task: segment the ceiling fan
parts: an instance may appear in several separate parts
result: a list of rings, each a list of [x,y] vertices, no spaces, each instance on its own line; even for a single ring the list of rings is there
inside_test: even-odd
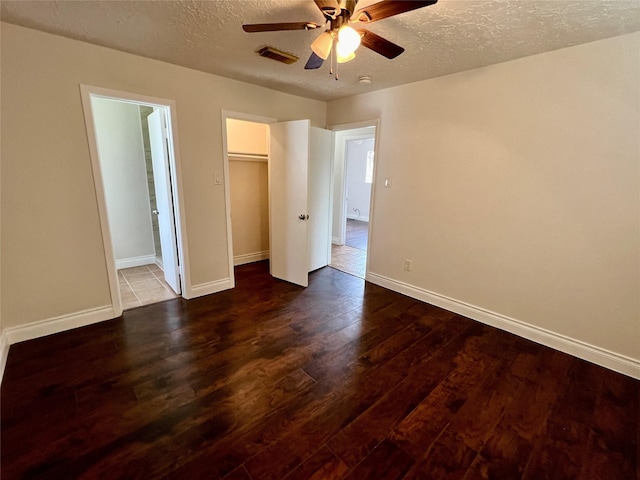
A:
[[[417,9],[435,4],[438,0],[383,0],[356,10],[357,0],[313,0],[324,16],[326,29],[311,45],[312,53],[304,68],[309,69],[318,69],[328,57],[335,53],[336,63],[345,63],[355,58],[355,51],[360,44],[391,60],[404,52],[403,48],[368,30],[364,26],[379,20]],[[283,23],[243,24],[243,30],[248,33],[292,30],[311,30],[324,27],[313,22],[288,22]]]

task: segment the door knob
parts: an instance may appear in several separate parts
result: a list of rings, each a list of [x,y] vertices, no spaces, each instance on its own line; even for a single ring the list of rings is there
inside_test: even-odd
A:
[[[301,220],[305,220],[309,219],[309,215],[307,214],[302,214],[297,217]]]
[[[151,212],[155,215],[159,215],[159,211],[158,210],[154,210]]]

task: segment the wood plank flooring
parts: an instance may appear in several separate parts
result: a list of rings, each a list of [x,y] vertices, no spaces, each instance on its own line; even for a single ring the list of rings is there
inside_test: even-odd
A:
[[[11,346],[1,392],[1,479],[46,479],[99,478],[264,480],[269,479],[528,479],[638,479],[640,382],[365,282],[329,267],[312,273],[307,290],[270,278],[265,261],[236,269],[236,289],[189,301],[178,299],[130,310],[118,319]]]
[[[347,219],[346,226],[345,245],[361,250],[366,251],[368,246],[368,233],[369,223],[359,220],[351,219]]]

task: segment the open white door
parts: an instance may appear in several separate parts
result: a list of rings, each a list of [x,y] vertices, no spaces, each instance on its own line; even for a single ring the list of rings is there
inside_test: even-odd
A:
[[[179,275],[179,268],[173,208],[171,182],[169,167],[167,145],[167,133],[165,116],[163,111],[157,109],[148,116],[148,122],[149,134],[157,208],[156,212],[158,219],[160,234],[160,244],[162,251],[162,258],[165,280],[177,294],[181,294]]]
[[[330,260],[330,200],[331,178],[331,132],[317,128],[311,128],[309,120],[301,120],[270,124],[269,182],[270,212],[270,262],[271,274],[275,277],[302,286],[308,286],[308,272],[326,266]]]
[[[310,133],[310,150],[308,168],[308,208],[310,217],[308,223],[309,269],[311,271],[327,266],[331,261],[331,222],[330,197],[332,185],[331,168],[331,156],[332,132],[321,128],[312,127]]]
[[[272,276],[302,286],[308,286],[309,257],[308,252],[308,221],[307,187],[310,120],[300,120],[270,124],[269,183],[270,239],[270,271]]]

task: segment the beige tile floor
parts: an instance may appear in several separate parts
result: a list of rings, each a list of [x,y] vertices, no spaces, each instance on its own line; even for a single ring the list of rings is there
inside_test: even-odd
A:
[[[158,302],[178,297],[164,279],[163,272],[157,265],[148,265],[118,270],[121,298],[123,309],[128,309]]]
[[[344,245],[332,245],[332,256],[330,266],[344,272],[361,278],[365,278],[366,266],[366,259],[367,251]]]
[[[344,272],[364,279],[366,271],[366,263],[368,236],[368,222],[348,219],[346,223],[346,245],[332,245],[332,253],[330,266]]]

